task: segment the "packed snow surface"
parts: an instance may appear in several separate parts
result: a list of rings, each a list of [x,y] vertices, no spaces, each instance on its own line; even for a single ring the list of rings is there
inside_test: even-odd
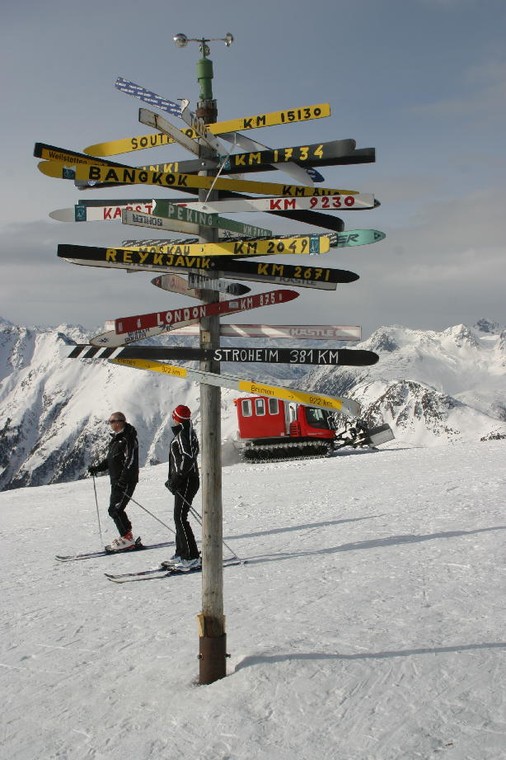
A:
[[[502,440],[410,449],[395,441],[376,452],[345,452],[328,459],[257,465],[236,464],[223,469],[224,537],[230,548],[248,563],[224,569],[228,664],[227,677],[208,686],[197,685],[199,669],[197,615],[201,609],[201,576],[197,574],[116,585],[103,574],[154,567],[174,551],[170,548],[63,564],[55,561],[55,554],[101,548],[92,480],[8,491],[0,494],[3,567],[1,578],[3,614],[0,663],[2,706],[1,758],[7,760],[330,760],[499,760],[506,757],[504,538],[506,534],[504,463],[506,443]],[[171,498],[164,486],[166,464],[144,469],[134,499],[171,527]],[[170,532],[137,504],[128,509],[136,532],[148,543],[172,538]],[[115,535],[107,514],[108,480],[100,477],[97,488],[104,541]]]

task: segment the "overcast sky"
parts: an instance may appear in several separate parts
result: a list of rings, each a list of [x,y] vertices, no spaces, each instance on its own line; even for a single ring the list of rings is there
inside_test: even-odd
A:
[[[92,329],[111,318],[184,305],[185,300],[152,287],[150,273],[136,275],[75,266],[56,258],[57,244],[117,245],[126,237],[143,237],[143,230],[114,223],[61,224],[47,217],[52,210],[72,206],[81,195],[71,182],[44,177],[38,170],[32,147],[38,141],[80,151],[89,144],[150,132],[137,119],[140,102],[114,89],[117,76],[128,78],[170,99],[188,97],[194,110],[199,91],[195,71],[199,50],[195,43],[178,50],[171,38],[180,31],[191,37],[222,37],[230,31],[236,39],[230,49],[220,42],[210,43],[214,72],[213,88],[221,120],[328,101],[332,109],[331,118],[255,131],[249,135],[275,148],[352,137],[359,147],[376,147],[376,164],[324,168],[325,185],[374,193],[382,205],[379,209],[341,214],[347,228],[378,228],[388,238],[374,245],[336,251],[320,259],[322,265],[354,270],[361,279],[332,292],[301,290],[297,301],[244,315],[244,322],[362,324],[364,338],[380,325],[397,324],[435,330],[485,317],[506,325],[505,121],[506,107],[506,2],[500,0],[321,0],[311,3],[298,0],[210,1],[151,0],[147,3],[105,0],[22,0],[2,8],[0,57],[2,78],[0,248],[2,269],[0,315],[16,324],[36,325],[81,324]],[[191,158],[180,148],[169,147],[119,156],[115,160],[135,164]],[[280,232],[308,233],[322,230],[258,213],[236,217]],[[96,191],[92,197],[152,197],[146,188],[133,186],[115,191]],[[286,174],[270,172],[253,178],[279,182],[290,181]],[[272,288],[253,284],[254,292]]]

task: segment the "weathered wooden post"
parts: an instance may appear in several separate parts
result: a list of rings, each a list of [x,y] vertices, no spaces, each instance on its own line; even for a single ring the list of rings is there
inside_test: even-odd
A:
[[[226,637],[223,592],[223,557],[221,443],[221,387],[202,383],[200,387],[201,417],[201,477],[203,521],[202,530],[202,612],[198,615],[199,629],[199,681],[202,685],[211,683],[226,676]],[[197,76],[200,86],[200,92],[196,115],[205,124],[217,122],[217,106],[212,93],[213,66],[209,57],[208,39],[194,40],[199,42],[202,57],[197,63]],[[216,316],[202,319],[200,323],[200,348],[218,348],[220,344],[220,319]],[[218,230],[207,227],[200,227],[199,237],[205,242],[214,242],[218,240]],[[202,299],[206,304],[219,300],[219,292],[205,289],[202,293]],[[220,370],[219,362],[203,361],[200,368],[218,374]],[[199,190],[199,199],[203,201],[214,198],[207,190]],[[179,46],[185,46],[189,40],[183,35],[177,35],[174,39]],[[201,149],[201,158],[209,157],[211,151],[203,145]],[[224,41],[228,47],[232,41],[232,35],[228,34]]]

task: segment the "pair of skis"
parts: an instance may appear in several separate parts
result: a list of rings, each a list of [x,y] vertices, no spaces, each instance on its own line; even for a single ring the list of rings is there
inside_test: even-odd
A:
[[[114,552],[108,551],[104,549],[99,551],[77,553],[65,555],[59,554],[55,555],[55,559],[60,562],[65,562],[80,561],[102,557],[128,553],[129,552],[135,552],[143,550],[149,550],[169,547],[174,545],[174,541],[167,541],[148,545],[145,545],[141,543],[136,544],[133,548],[129,548]]]
[[[174,575],[182,575],[201,571],[201,566],[190,568],[182,568],[167,560],[155,568],[134,572],[130,572],[117,574],[105,573],[105,576],[111,581],[117,583],[122,583],[159,578],[165,578]],[[120,554],[124,554],[134,551],[166,548],[174,545],[174,541],[170,541],[147,545],[140,544],[133,549],[122,550],[118,552],[111,552],[103,550],[65,555],[56,554],[55,559],[60,562],[84,561],[84,560]],[[224,567],[245,564],[245,560],[242,560],[235,556],[226,559],[222,562]]]
[[[165,578],[178,575],[185,575],[202,572],[202,567],[184,568],[169,562],[165,562],[157,567],[136,572],[130,572],[118,574],[104,573],[108,580],[117,583],[124,583]],[[223,567],[242,565],[247,561],[234,557],[223,560]]]

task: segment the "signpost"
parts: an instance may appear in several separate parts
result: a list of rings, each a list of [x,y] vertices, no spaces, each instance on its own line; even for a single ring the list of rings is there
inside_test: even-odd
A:
[[[106,331],[95,336],[90,340],[91,345],[100,346],[117,347],[135,342],[142,339],[151,338],[173,330],[175,328],[202,322],[205,319],[216,318],[219,327],[218,316],[224,316],[256,308],[287,302],[296,298],[299,294],[293,291],[285,290],[278,290],[267,293],[250,296],[229,301],[219,301],[217,293],[212,292],[215,300],[193,307],[188,307],[132,317],[114,320],[114,329]],[[201,348],[209,348],[207,345]]]
[[[192,297],[202,300],[201,295],[201,289],[215,290],[222,293],[227,293],[233,295],[244,295],[252,289],[240,283],[229,283],[225,280],[211,279],[207,277],[191,274],[185,279],[175,274],[167,274],[155,278],[151,281],[153,285],[166,291],[173,292]]]
[[[242,363],[295,364],[327,366],[369,366],[377,363],[379,357],[375,352],[366,350],[330,348],[307,348],[295,347],[287,348],[265,347],[247,347],[231,346],[209,349],[180,346],[176,347],[156,346],[130,346],[114,348],[98,348],[87,344],[75,346],[69,358],[106,358],[203,361]]]
[[[144,271],[158,271],[164,273],[182,270],[214,275],[220,278],[243,279],[260,282],[275,281],[281,283],[289,279],[291,284],[301,287],[318,287],[325,289],[334,290],[337,283],[349,283],[359,279],[358,274],[345,270],[324,268],[317,266],[292,265],[268,261],[257,262],[241,260],[225,256],[188,256],[125,248],[109,248],[64,244],[59,244],[57,255],[75,264]]]
[[[127,94],[138,98],[143,101],[155,106],[176,116],[180,116],[181,107],[178,103],[168,100],[149,90],[137,84],[122,77],[118,77],[115,83],[115,88]]]
[[[375,204],[374,195],[360,193],[352,195],[334,195],[318,197],[316,196],[308,198],[280,197],[276,196],[245,200],[241,198],[237,198],[200,203],[195,201],[186,203],[186,206],[196,211],[209,213],[236,212],[240,213],[249,212],[269,211],[274,212],[302,209],[321,210],[336,210],[345,211],[374,208]]]
[[[297,197],[331,195],[343,195],[358,194],[356,190],[320,187],[315,188],[304,185],[298,185],[212,177],[144,170],[133,167],[111,166],[100,164],[87,165],[77,164],[74,168],[70,168],[60,161],[43,161],[38,164],[38,169],[47,176],[83,182],[92,182],[114,184],[144,184],[173,189],[193,188],[211,190],[226,190],[264,195],[292,196]]]
[[[49,214],[50,218],[54,219],[61,222],[78,222],[109,221],[122,220],[122,211],[129,210],[144,214],[151,214],[154,208],[155,202],[151,200],[147,200],[140,202],[128,202],[115,204],[95,205],[92,206],[79,203],[70,208],[57,209]]]
[[[281,399],[306,405],[344,413],[354,417],[360,415],[360,405],[351,399],[327,396],[316,392],[306,392],[296,389],[276,386],[256,381],[245,380],[228,375],[191,369],[146,359],[111,359],[111,363],[128,367],[156,372],[184,379],[191,379],[216,387],[227,387],[241,392]]]
[[[221,135],[271,126],[300,122],[328,117],[331,113],[330,105],[323,103],[255,115],[226,121],[212,123],[207,125],[209,132],[214,135]],[[158,147],[173,143],[174,139],[166,135],[147,134],[139,136],[95,144],[85,148],[84,152],[93,156],[107,156]],[[199,136],[192,128],[185,132],[191,139],[195,139]],[[170,114],[180,116],[175,110],[169,110]],[[147,102],[162,107],[159,103]],[[174,103],[177,108],[181,111],[181,107]]]
[[[198,143],[186,135],[186,133],[180,130],[163,117],[147,109],[141,108],[139,111],[139,122],[152,127],[170,136],[178,143],[194,154],[200,157],[200,147]]]
[[[328,237],[330,248],[337,248],[352,247],[371,244],[379,242],[385,239],[386,235],[381,231],[373,229],[352,229],[345,232],[336,233],[334,232],[322,236]],[[123,246],[133,249],[140,250],[162,251],[166,249],[168,241],[164,239],[154,238],[138,240],[126,240],[122,242]],[[196,243],[198,241],[188,239],[184,241],[178,241],[182,244]],[[282,240],[289,240],[289,235],[278,238]],[[172,245],[176,244],[175,241],[169,241]],[[319,237],[319,235],[314,235],[310,237]],[[249,240],[241,242],[254,242]]]
[[[257,338],[286,339],[293,340],[294,338],[313,341],[317,340],[354,341],[361,341],[361,328],[357,326],[315,325],[283,325],[261,324],[220,324],[220,336],[234,338]],[[198,326],[193,325],[183,328],[177,328],[172,331],[172,335],[183,336],[193,336],[198,334]]]
[[[241,311],[289,302],[300,295],[293,290],[279,289],[264,293],[249,295],[231,301],[215,302],[177,309],[119,318],[115,319],[115,330],[117,334],[131,333],[138,330],[155,329],[157,334],[169,330],[172,325],[177,326],[183,322],[198,321],[207,317],[229,314]]]
[[[217,123],[217,106],[212,94],[212,64],[208,57],[208,39],[197,39],[203,54],[196,68],[202,92],[194,114],[185,99],[180,105],[119,77],[115,87],[184,120],[188,129],[178,129],[165,118],[142,107],[139,119],[162,133],[91,145],[82,154],[39,143],[35,147],[39,170],[47,176],[72,180],[88,190],[113,185],[144,184],[198,196],[197,203],[182,199],[82,200],[72,209],[58,209],[50,215],[59,221],[121,220],[127,224],[199,236],[199,240],[130,241],[119,248],[58,245],[58,256],[80,265],[162,273],[152,281],[157,287],[201,300],[200,305],[119,318],[112,328],[94,337],[89,344],[68,350],[72,358],[106,358],[114,364],[200,382],[203,523],[202,528],[202,609],[199,619],[200,683],[210,683],[226,675],[226,641],[223,593],[221,446],[221,386],[357,416],[361,408],[356,401],[251,381],[219,372],[223,361],[323,365],[369,366],[379,360],[376,352],[328,347],[220,346],[220,335],[255,338],[315,340],[359,340],[360,327],[332,325],[220,325],[219,316],[291,301],[300,294],[284,288],[246,296],[249,287],[229,279],[329,290],[357,280],[359,275],[345,270],[244,259],[282,254],[319,255],[331,248],[369,244],[384,239],[384,233],[373,229],[346,230],[342,219],[319,211],[368,209],[379,205],[372,194],[329,187],[313,187],[324,180],[315,167],[375,161],[374,148],[356,149],[355,140],[341,140],[273,149],[241,133],[262,127],[305,121],[331,115],[328,103]],[[273,236],[269,230],[217,216],[222,211],[261,211],[331,230],[333,234]],[[176,142],[197,157],[187,161],[130,168],[103,157]],[[199,326],[200,347],[162,346],[131,346],[138,341],[170,331],[175,334]],[[300,184],[249,181],[220,175],[267,170],[282,169]],[[172,365],[159,358],[201,362],[198,370]],[[219,136],[241,150],[226,158]],[[251,239],[219,240],[218,228]],[[222,301],[220,294],[226,292],[240,295],[237,299]],[[187,36],[179,34],[174,39],[180,47],[188,43]],[[224,40],[227,47],[234,38],[228,33]]]
[[[216,214],[207,214],[203,212],[197,212],[192,209],[174,205],[167,202],[168,213],[159,215],[141,213],[126,209],[122,212],[122,223],[130,225],[168,230],[198,235],[201,227],[209,227],[229,231],[237,235],[241,234],[245,237],[272,237],[272,231],[221,217]]]
[[[245,338],[249,339],[262,338],[294,340],[294,339],[314,341],[318,340],[327,341],[331,340],[348,342],[361,340],[361,326],[315,325],[283,325],[242,323],[238,324],[222,324],[220,326],[220,336],[230,338]],[[170,331],[172,336],[194,337],[199,335],[199,324],[192,324],[185,327],[176,328]],[[109,319],[104,326],[105,330],[114,330],[114,321]]]
[[[294,162],[302,166],[331,166],[340,164],[359,163],[365,163],[366,155],[369,162],[375,159],[370,153],[355,151],[355,141],[351,139],[305,145],[250,151],[243,153],[233,153],[225,160],[223,172],[228,173],[245,173],[253,171],[264,171],[274,168],[282,169],[283,164]],[[359,159],[354,161],[357,154]]]
[[[269,214],[272,214],[301,222],[305,224],[314,225],[321,228],[336,231],[342,231],[344,228],[344,222],[339,217],[314,211],[302,209],[292,209],[284,211],[280,210],[272,211],[265,211]],[[143,202],[144,199],[133,200],[117,199],[104,199],[86,198],[84,199],[79,199],[79,205],[83,205],[87,208],[100,208],[104,206],[108,206],[121,205],[127,203],[131,205],[137,202]],[[240,198],[244,200],[253,200],[252,196],[228,192],[219,194],[229,199]],[[176,199],[171,199],[170,203],[174,203],[178,205],[188,205],[186,198],[178,198]],[[198,190],[190,188],[182,190],[190,195],[198,195]],[[102,187],[102,185],[86,185],[82,189],[89,190]],[[201,202],[209,200],[207,192]],[[157,202],[166,202],[165,199],[153,199]],[[65,221],[73,221],[73,219],[65,219]],[[375,200],[375,206],[380,204]]]
[[[189,256],[220,256],[251,257],[271,255],[320,255],[330,252],[330,241],[327,235],[308,235],[282,238],[241,240],[233,241],[218,241],[210,243],[179,243],[175,244],[171,241],[157,241],[157,245],[152,247],[155,252]],[[140,250],[146,246],[131,246],[131,250]]]
[[[36,143],[34,147],[34,155],[47,161],[56,161],[62,163],[69,169],[77,165],[83,165],[87,166],[98,165],[128,169],[135,168],[140,171],[187,173],[196,173],[215,166],[217,161],[201,158],[184,161],[179,161],[167,163],[133,167],[101,158],[93,157],[86,154],[42,143]],[[200,153],[197,143],[190,140],[191,147],[196,149],[197,153]],[[182,139],[188,140],[185,134],[181,133]],[[114,183],[118,185],[123,183]],[[174,126],[174,130],[178,131]]]

